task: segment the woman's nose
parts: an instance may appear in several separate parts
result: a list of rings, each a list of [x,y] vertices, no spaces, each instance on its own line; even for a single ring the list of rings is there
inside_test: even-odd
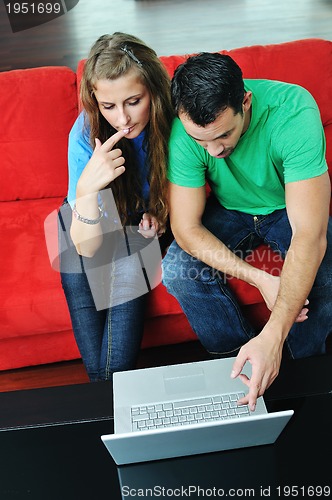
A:
[[[119,125],[123,126],[128,124],[130,121],[130,116],[126,113],[124,109],[118,111],[118,117]]]

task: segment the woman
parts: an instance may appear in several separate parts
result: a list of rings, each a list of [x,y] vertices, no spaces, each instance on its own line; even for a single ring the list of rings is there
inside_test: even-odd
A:
[[[84,68],[80,90],[83,109],[70,132],[68,157],[69,165],[69,182],[68,197],[60,212],[62,254],[61,259],[61,279],[71,317],[75,337],[87,372],[91,381],[111,379],[113,372],[135,368],[141,342],[148,285],[142,282],[142,262],[140,250],[165,233],[167,226],[166,179],[167,149],[173,113],[170,97],[170,79],[154,51],[136,37],[122,33],[101,36],[92,47]]]

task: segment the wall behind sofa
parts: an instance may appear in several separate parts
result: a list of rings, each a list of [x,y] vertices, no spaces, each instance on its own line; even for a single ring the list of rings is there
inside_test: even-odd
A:
[[[313,37],[332,39],[332,0],[278,0],[207,0],[79,0],[76,6],[64,15],[45,24],[18,32],[12,33],[6,12],[4,2],[0,2],[0,71],[47,65],[66,65],[75,70],[77,62],[86,56],[91,45],[99,35],[116,31],[125,31],[139,36],[153,47],[159,55],[183,54],[199,51],[217,51],[223,49],[230,49],[247,45],[275,43]]]

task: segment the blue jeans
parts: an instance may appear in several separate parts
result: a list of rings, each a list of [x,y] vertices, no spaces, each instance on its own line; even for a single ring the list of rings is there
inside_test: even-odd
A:
[[[135,368],[142,340],[148,287],[144,281],[146,293],[142,294],[142,288],[134,289],[138,281],[140,286],[143,279],[141,262],[137,256],[139,252],[134,252],[133,259],[116,259],[124,256],[122,247],[126,245],[126,239],[120,238],[114,233],[104,234],[104,242],[102,247],[93,258],[86,258],[79,256],[69,236],[71,213],[69,205],[65,203],[59,221],[60,269],[62,285],[68,306],[75,338],[90,381],[111,380],[113,372],[126,370]],[[138,235],[136,230],[136,240],[140,250],[147,246],[149,241]],[[98,293],[98,299],[102,306],[97,308],[94,292]],[[111,250],[116,247],[117,251],[110,257]],[[129,301],[128,297],[135,297]],[[103,306],[108,303],[108,307]]]
[[[234,295],[228,285],[224,275],[183,251],[174,240],[163,260],[163,282],[169,292],[176,297],[196,334],[207,351],[224,355],[236,355],[241,346],[247,342],[258,333],[245,318]],[[269,215],[256,217],[235,211],[224,209],[212,195],[208,200],[202,221],[209,230],[231,250],[244,259],[261,243],[269,245],[274,252],[275,257],[284,259],[291,240],[292,233],[286,210],[279,210]],[[332,331],[332,226],[330,218],[328,232],[328,248],[317,274],[314,285],[309,296],[309,318],[302,323],[294,323],[285,342],[291,357],[296,358],[325,353],[326,338]]]
[[[146,296],[142,296],[114,307],[98,311],[96,309],[86,274],[82,273],[61,273],[61,279],[69,310],[74,334],[87,373],[91,382],[111,379],[113,372],[126,370],[135,368],[140,348],[143,331]]]

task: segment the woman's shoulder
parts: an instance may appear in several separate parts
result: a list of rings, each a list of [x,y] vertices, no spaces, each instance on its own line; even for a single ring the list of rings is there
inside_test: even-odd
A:
[[[76,137],[85,136],[89,137],[90,129],[88,117],[84,111],[81,111],[77,117],[70,131],[70,136]]]
[[[90,142],[90,128],[87,115],[82,111],[78,116],[75,121],[70,131],[69,136],[69,143],[70,147],[74,148],[76,146],[90,151],[92,148]]]

